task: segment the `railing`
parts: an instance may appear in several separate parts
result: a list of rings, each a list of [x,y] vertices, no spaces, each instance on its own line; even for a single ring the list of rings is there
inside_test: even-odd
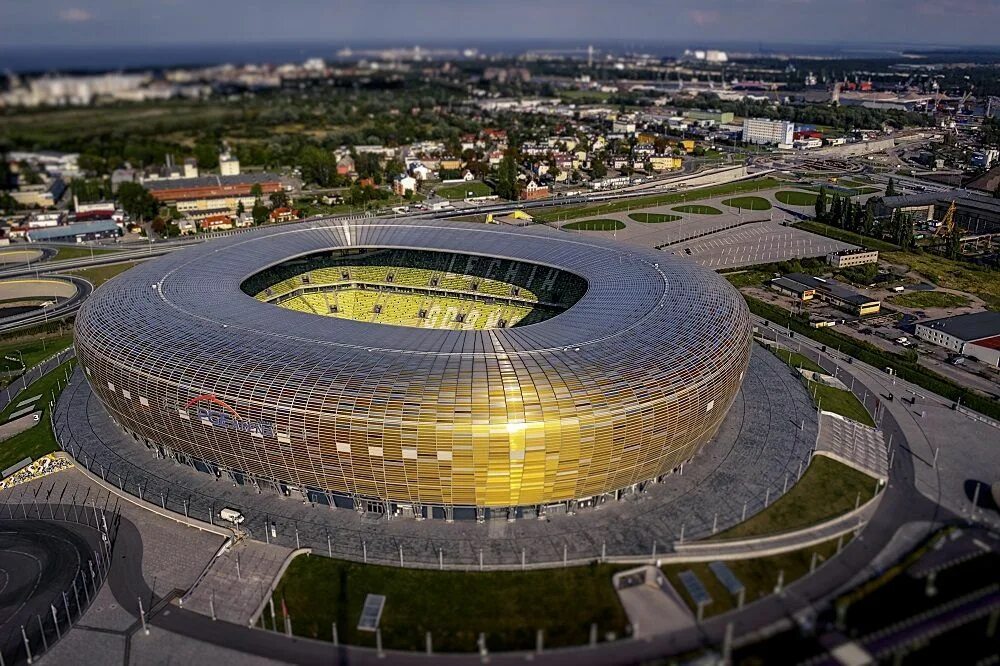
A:
[[[11,502],[9,496],[5,507],[0,508],[0,526],[16,521],[47,521],[78,524],[96,530],[100,536],[100,548],[92,550],[92,556],[81,562],[71,584],[54,596],[48,604],[49,612],[35,614],[35,621],[20,626],[21,643],[17,650],[0,655],[0,663],[19,663],[23,658],[31,665],[53,648],[66,632],[83,617],[95,599],[108,575],[117,535],[118,512],[107,513],[93,502],[89,505],[77,504],[75,497],[67,504],[38,503],[33,496],[28,503],[26,496],[31,490],[25,488],[16,502]]]

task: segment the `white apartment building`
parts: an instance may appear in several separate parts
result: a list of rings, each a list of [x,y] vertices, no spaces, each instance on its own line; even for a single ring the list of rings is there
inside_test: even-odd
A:
[[[833,267],[838,269],[867,264],[873,264],[878,262],[878,251],[864,248],[855,248],[857,249],[843,250],[826,254],[826,262]]]
[[[742,140],[747,143],[760,144],[775,144],[792,145],[794,141],[794,123],[789,121],[773,120],[754,118],[744,118]]]

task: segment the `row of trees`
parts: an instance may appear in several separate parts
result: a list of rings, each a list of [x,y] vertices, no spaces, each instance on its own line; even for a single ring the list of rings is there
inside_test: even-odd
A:
[[[815,216],[817,220],[851,232],[878,239],[886,239],[906,250],[914,246],[913,219],[909,214],[894,212],[888,219],[876,217],[876,210],[881,199],[873,197],[864,204],[838,194],[829,195],[825,187],[821,187],[815,204]]]

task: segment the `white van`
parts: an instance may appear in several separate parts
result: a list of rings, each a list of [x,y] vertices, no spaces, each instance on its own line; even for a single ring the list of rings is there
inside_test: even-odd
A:
[[[225,521],[238,525],[245,521],[245,518],[241,512],[232,508],[223,508],[219,513],[220,518]]]

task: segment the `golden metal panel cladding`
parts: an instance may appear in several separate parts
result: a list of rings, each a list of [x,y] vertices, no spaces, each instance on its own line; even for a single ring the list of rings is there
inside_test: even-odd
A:
[[[663,474],[690,457],[715,433],[739,389],[750,357],[751,325],[742,296],[713,272],[678,257],[557,230],[429,221],[328,220],[264,229],[178,251],[136,267],[98,289],[76,318],[76,350],[94,391],[116,421],[136,437],[185,456],[253,477],[324,491],[404,503],[497,507],[542,504],[603,494]],[[282,298],[314,303],[300,310],[280,307]],[[349,317],[330,310],[340,302],[355,308]],[[360,305],[345,294],[347,287],[370,299]],[[473,308],[481,325],[465,325]],[[439,317],[430,325],[427,313],[436,306]]]

